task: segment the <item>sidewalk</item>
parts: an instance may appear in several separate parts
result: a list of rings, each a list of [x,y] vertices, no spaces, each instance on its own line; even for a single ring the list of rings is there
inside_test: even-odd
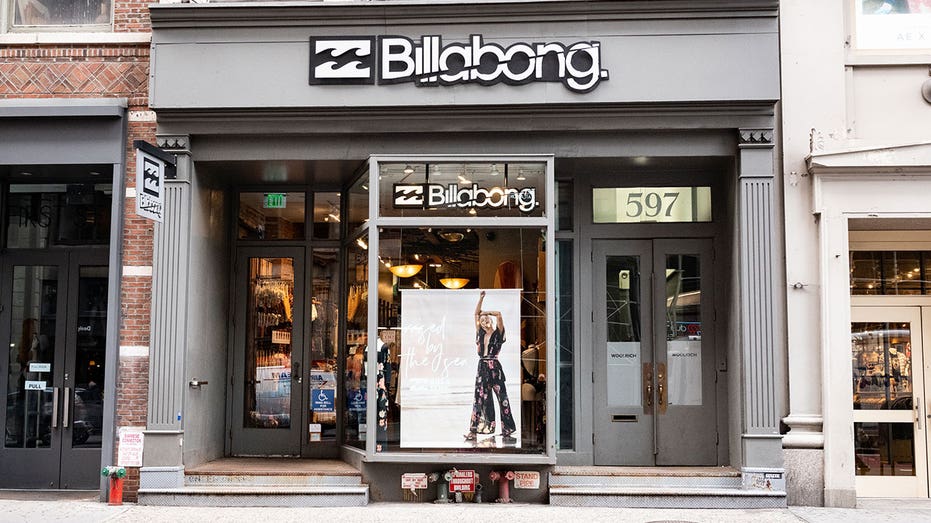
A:
[[[778,510],[722,510],[634,509],[558,507],[543,505],[456,504],[442,505],[403,503],[376,503],[357,508],[218,508],[140,506],[129,504],[114,508],[86,497],[81,498],[49,499],[50,494],[40,496],[0,491],[0,522],[85,523],[135,521],[157,522],[170,521],[186,521],[271,523],[320,521],[329,522],[432,522],[479,523],[539,522],[584,523],[614,522],[649,523],[711,523],[765,522],[784,523],[832,523],[931,522],[931,501],[883,500],[864,502],[856,509],[832,509],[808,507],[796,507]]]

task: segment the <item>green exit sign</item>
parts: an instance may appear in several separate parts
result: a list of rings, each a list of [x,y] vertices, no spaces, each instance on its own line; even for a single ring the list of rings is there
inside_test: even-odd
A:
[[[263,208],[270,209],[282,209],[286,207],[286,193],[264,193],[264,199]]]

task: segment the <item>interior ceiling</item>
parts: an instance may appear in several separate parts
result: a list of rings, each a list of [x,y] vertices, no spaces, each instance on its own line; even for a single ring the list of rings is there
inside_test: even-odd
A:
[[[849,230],[856,231],[878,231],[911,230],[926,230],[931,231],[931,219],[923,218],[857,218],[849,220]]]
[[[112,181],[113,166],[109,164],[69,164],[65,165],[0,165],[0,180],[12,183],[107,183]]]

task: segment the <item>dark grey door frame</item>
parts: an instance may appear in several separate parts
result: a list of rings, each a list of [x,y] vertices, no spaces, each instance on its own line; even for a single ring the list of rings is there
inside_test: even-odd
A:
[[[308,414],[305,403],[305,389],[309,384],[305,353],[306,346],[304,332],[307,327],[304,321],[306,278],[305,248],[298,246],[269,246],[265,247],[238,247],[236,251],[234,277],[234,326],[232,356],[232,377],[230,391],[231,404],[230,433],[231,455],[272,455],[301,456]],[[275,258],[292,258],[294,265],[294,300],[292,312],[291,348],[292,367],[290,409],[290,426],[286,429],[244,427],[245,373],[244,365],[247,321],[249,260],[253,258]]]
[[[717,348],[714,340],[713,252],[711,239],[677,239],[631,240],[594,240],[592,253],[593,307],[593,457],[595,465],[717,465],[717,424],[705,422],[717,417],[715,374]],[[669,379],[674,363],[669,361],[667,343],[667,298],[666,257],[675,253],[699,256],[701,331],[699,361],[701,403],[697,405],[674,405],[669,394],[681,385]],[[629,272],[629,295],[608,297],[608,257],[620,257],[637,261],[624,265]],[[637,341],[633,343],[612,343],[607,334],[611,325],[622,321],[610,315],[620,315],[621,307],[627,311],[626,318]],[[636,380],[637,386],[623,391],[626,380]],[[625,376],[611,375],[610,369],[619,370]],[[639,402],[629,400],[639,396]]]
[[[0,469],[5,471],[0,477],[0,488],[66,488],[93,489],[99,484],[98,466],[101,460],[101,448],[72,448],[74,425],[75,366],[77,346],[79,270],[82,265],[108,266],[108,254],[105,248],[75,248],[77,249],[7,251],[0,266],[0,339],[9,340],[12,330],[13,266],[57,266],[55,344],[51,378],[46,386],[53,389],[53,397],[57,396],[50,406],[52,423],[49,447],[40,449],[24,449],[6,448],[5,441],[0,444]],[[0,366],[0,401],[6,410],[10,359],[6,356]],[[5,438],[8,420],[5,412],[0,418],[0,427]],[[105,365],[115,365],[115,362],[105,360]],[[98,427],[104,437],[105,427]]]

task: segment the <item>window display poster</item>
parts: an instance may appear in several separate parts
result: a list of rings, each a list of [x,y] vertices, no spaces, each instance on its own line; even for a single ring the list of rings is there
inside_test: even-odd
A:
[[[702,370],[701,339],[697,340],[667,340],[668,382],[668,405],[702,405]]]
[[[856,14],[857,32],[856,44],[858,49],[931,49],[931,0],[857,0],[857,10]]]
[[[401,344],[399,390],[401,401],[400,446],[408,448],[487,448],[520,447],[520,289],[416,290],[401,291]],[[480,341],[484,342],[484,357],[480,358]],[[476,325],[477,312],[482,326]]]

